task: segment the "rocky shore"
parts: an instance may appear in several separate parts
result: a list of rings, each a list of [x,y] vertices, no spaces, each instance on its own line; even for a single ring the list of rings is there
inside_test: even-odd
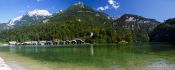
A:
[[[0,56],[0,70],[12,70],[7,64],[6,65],[4,61]]]

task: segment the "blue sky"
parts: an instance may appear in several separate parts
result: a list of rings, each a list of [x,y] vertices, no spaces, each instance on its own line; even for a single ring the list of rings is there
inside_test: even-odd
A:
[[[20,16],[24,14],[28,11],[31,11],[37,9],[43,9],[47,10],[51,13],[57,12],[59,10],[64,10],[70,6],[71,5],[78,2],[82,2],[85,4],[86,4],[96,10],[98,10],[102,12],[104,12],[110,15],[111,16],[121,16],[121,15],[126,13],[139,15],[142,16],[149,18],[152,18],[162,22],[167,19],[170,18],[174,18],[175,16],[175,0],[0,0],[0,23],[7,22],[12,18],[14,18]]]

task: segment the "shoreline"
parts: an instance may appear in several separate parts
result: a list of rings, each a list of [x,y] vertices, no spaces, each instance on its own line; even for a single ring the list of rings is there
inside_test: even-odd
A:
[[[5,60],[0,57],[0,70],[13,70],[3,61]]]
[[[10,45],[6,44],[4,45],[0,44],[0,47],[4,47],[9,46],[13,47],[18,46],[40,46],[38,47],[43,46],[79,46],[88,45],[92,45],[90,43],[86,43],[84,44],[70,44],[58,45]]]

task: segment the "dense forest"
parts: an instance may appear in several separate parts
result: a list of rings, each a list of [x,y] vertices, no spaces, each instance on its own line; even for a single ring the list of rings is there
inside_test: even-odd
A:
[[[150,34],[150,42],[167,42],[171,43],[175,42],[175,36],[174,38],[175,34],[175,18],[171,19],[166,20],[164,23],[163,23],[156,27]]]
[[[94,10],[91,8],[83,4],[76,4],[78,5],[73,5],[68,8],[67,10],[61,11],[58,13],[53,14],[51,17],[46,17],[39,20],[34,20],[26,22],[26,21],[21,24],[15,25],[15,27],[13,28],[2,30],[0,33],[0,41],[2,42],[15,41],[21,42],[34,40],[32,41],[47,40],[53,40],[57,39],[64,40],[71,40],[76,38],[80,38],[86,42],[91,43],[118,43],[123,41],[126,42],[144,42],[155,41],[154,37],[156,36],[155,34],[163,31],[159,30],[159,28],[166,27],[168,27],[171,33],[174,29],[173,25],[174,21],[170,20],[168,20],[163,24],[153,19],[145,18],[144,17],[130,14],[125,14],[122,16],[116,19],[110,18],[107,14]],[[27,17],[26,15],[25,19],[33,19],[33,17]],[[167,29],[168,28],[164,29],[167,30]]]

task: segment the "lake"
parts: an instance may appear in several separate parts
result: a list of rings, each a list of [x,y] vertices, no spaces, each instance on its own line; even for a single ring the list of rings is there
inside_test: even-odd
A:
[[[175,48],[173,45],[167,44],[123,44],[119,45],[113,44],[107,44],[102,45],[83,45],[75,46],[77,45],[67,46],[12,46],[0,47],[0,57],[1,57],[5,60],[6,64],[10,66],[13,70],[149,70],[153,69],[157,70],[164,69],[169,70],[173,70],[175,67]]]

